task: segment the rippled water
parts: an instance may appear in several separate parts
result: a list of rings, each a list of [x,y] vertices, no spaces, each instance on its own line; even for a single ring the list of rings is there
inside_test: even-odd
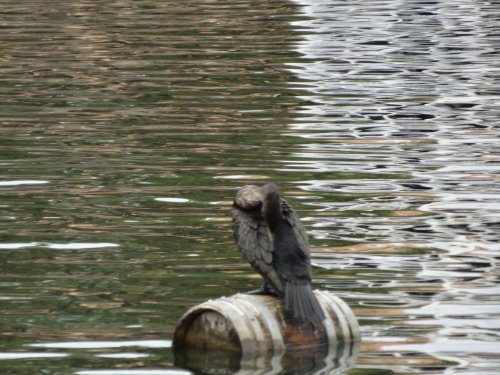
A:
[[[45,0],[31,3],[4,1],[0,13],[0,153],[0,368],[4,373],[105,374],[189,374],[175,365],[170,342],[176,321],[189,306],[207,299],[255,288],[258,282],[237,251],[230,232],[229,209],[236,189],[243,184],[275,180],[304,220],[313,244],[316,287],[333,291],[352,306],[362,325],[363,342],[354,365],[337,373],[407,373],[498,374],[500,300],[499,273],[500,171],[499,130],[500,66],[498,62],[500,9],[495,2],[437,1],[263,1],[228,3],[189,0],[181,2],[133,1],[63,3]]]

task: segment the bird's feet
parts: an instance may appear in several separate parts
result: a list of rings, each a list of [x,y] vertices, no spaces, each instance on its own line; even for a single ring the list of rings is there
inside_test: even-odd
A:
[[[253,295],[265,295],[280,296],[280,294],[278,293],[271,287],[265,282],[264,281],[259,289],[247,292],[246,293],[246,294]]]
[[[246,293],[246,294],[253,295],[266,295],[271,294],[268,291],[263,289],[264,288],[261,288],[247,292]]]

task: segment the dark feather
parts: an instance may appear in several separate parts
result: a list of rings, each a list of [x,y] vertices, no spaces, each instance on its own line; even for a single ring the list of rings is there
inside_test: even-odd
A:
[[[273,241],[271,237],[266,223],[260,214],[254,211],[248,211],[242,210],[234,205],[232,210],[233,226],[233,232],[238,246],[247,260],[252,266],[277,293],[284,294],[284,286],[273,266]]]
[[[324,319],[325,317],[324,313],[311,287],[310,283],[304,282],[290,282],[286,284],[285,299],[285,313],[288,318],[299,322],[312,321],[316,321]]]
[[[307,233],[302,223],[298,217],[290,204],[286,200],[282,199],[281,200],[283,217],[291,226],[299,244],[299,246],[304,255],[309,259],[310,257],[310,249],[308,237]]]

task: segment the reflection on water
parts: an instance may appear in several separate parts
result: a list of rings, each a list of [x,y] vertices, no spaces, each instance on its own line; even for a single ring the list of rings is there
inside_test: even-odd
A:
[[[359,342],[342,345],[320,346],[285,351],[256,355],[243,355],[239,352],[219,350],[207,350],[192,348],[175,353],[175,365],[193,370],[197,374],[278,374],[282,373],[289,374],[341,374],[353,367],[359,352]]]
[[[488,2],[469,5],[459,2],[422,2],[378,1],[374,3],[298,0],[309,19],[295,22],[295,26],[306,31],[305,39],[296,46],[304,56],[304,62],[290,64],[291,70],[307,81],[309,104],[300,111],[288,135],[303,139],[302,149],[283,162],[287,170],[314,171],[328,177],[297,182],[300,188],[315,195],[315,200],[304,203],[318,212],[310,218],[311,233],[326,244],[316,256],[316,264],[348,279],[339,285],[326,273],[329,286],[358,306],[357,314],[364,322],[364,350],[359,363],[364,368],[390,369],[395,372],[494,373],[500,364],[492,354],[500,352],[498,319],[500,290],[498,283],[498,247],[500,153],[493,145],[499,137],[497,124],[499,97],[498,65],[493,56],[499,49],[491,19],[498,19],[498,11]]]
[[[169,342],[176,321],[189,306],[205,300],[255,288],[258,281],[237,251],[230,232],[229,209],[235,190],[244,184],[275,180],[303,218],[313,244],[316,287],[332,291],[349,303],[360,319],[364,340],[353,368],[343,373],[496,373],[499,365],[499,280],[500,154],[498,147],[499,88],[498,6],[492,2],[379,0],[370,2],[326,0],[260,1],[231,3],[189,0],[181,2],[133,1],[63,3],[44,0],[30,3],[3,1],[0,70],[0,329],[0,370],[9,373],[148,374],[188,374],[175,366]]]

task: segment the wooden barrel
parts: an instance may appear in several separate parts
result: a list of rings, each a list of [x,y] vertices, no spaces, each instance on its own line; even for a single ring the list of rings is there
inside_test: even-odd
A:
[[[186,312],[180,320],[174,334],[174,347],[179,348],[222,349],[239,351],[243,357],[250,357],[256,354],[271,351],[283,351],[288,348],[304,347],[324,344],[337,345],[343,343],[351,343],[360,339],[360,333],[357,321],[351,309],[339,298],[328,292],[322,291],[314,291],[325,313],[326,319],[320,324],[306,323],[295,325],[285,322],[283,315],[283,299],[267,295],[260,295],[238,294],[209,301],[193,307]]]

